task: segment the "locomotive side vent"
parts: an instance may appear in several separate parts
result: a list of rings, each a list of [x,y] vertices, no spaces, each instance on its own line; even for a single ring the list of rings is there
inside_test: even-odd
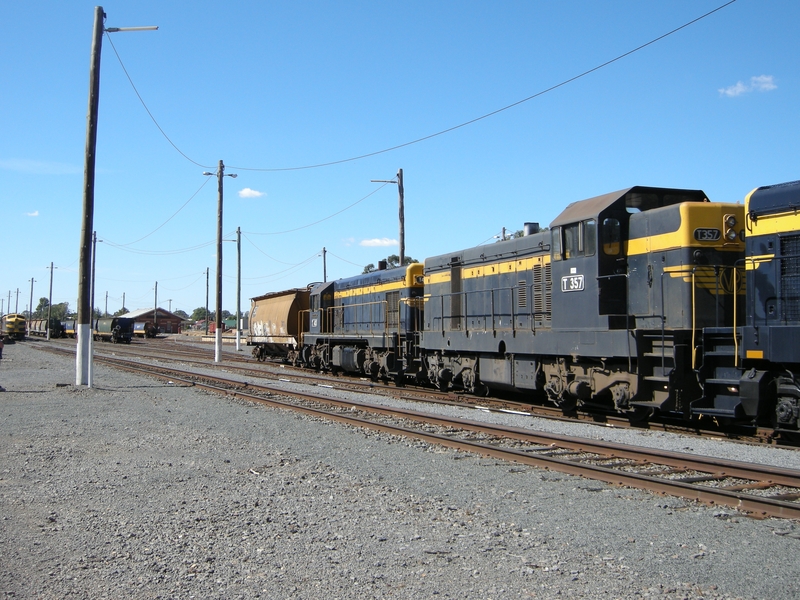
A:
[[[518,283],[518,308],[523,308],[523,309],[527,307],[527,292],[526,281],[522,280]]]
[[[780,265],[782,306],[783,310],[783,320],[793,322],[800,321],[800,235],[792,235],[781,238],[781,257]]]

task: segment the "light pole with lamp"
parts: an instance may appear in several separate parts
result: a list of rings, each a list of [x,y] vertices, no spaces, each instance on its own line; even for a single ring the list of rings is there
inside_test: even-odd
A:
[[[222,345],[222,241],[223,213],[223,177],[226,176],[236,178],[238,174],[225,174],[223,161],[220,159],[217,174],[218,180],[218,207],[217,230],[217,262],[216,285],[216,313],[215,318],[216,322],[215,341],[215,363],[221,363]],[[216,173],[204,172],[203,175],[207,176],[211,176]]]
[[[53,262],[51,262],[50,269],[50,287],[48,301],[48,309],[47,332],[47,336],[46,338],[49,342],[51,334],[52,305],[52,298],[53,276],[53,272],[54,268]]]
[[[94,307],[90,305],[90,276],[91,249],[93,226],[95,167],[100,81],[100,64],[103,32],[158,30],[154,27],[104,28],[105,12],[101,6],[96,6],[95,10],[89,79],[89,93],[87,119],[83,197],[83,214],[79,260],[78,307],[76,334],[78,338],[76,356],[76,385],[86,385],[90,383],[91,343],[91,315]]]
[[[236,313],[236,340],[235,347],[236,351],[241,351],[241,312],[240,308],[241,304],[241,228],[237,226],[237,236],[236,240],[222,240],[224,241],[237,243],[237,289],[236,304],[237,308]]]
[[[28,317],[29,321],[33,321],[33,303],[32,305],[33,297],[33,292],[34,284],[36,280],[33,278],[30,280],[31,284],[30,298],[29,313]]]

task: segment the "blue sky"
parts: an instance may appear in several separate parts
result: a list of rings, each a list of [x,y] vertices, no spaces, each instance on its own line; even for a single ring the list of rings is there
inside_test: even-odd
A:
[[[215,306],[217,178],[202,176],[224,159],[226,171],[239,177],[224,179],[224,232],[229,240],[242,228],[242,310],[249,308],[249,297],[323,280],[322,248],[326,247],[328,280],[358,274],[366,264],[398,252],[397,187],[370,181],[391,178],[404,169],[406,254],[418,259],[488,242],[504,228],[514,231],[530,220],[546,225],[569,203],[638,184],[703,189],[713,201],[737,202],[757,186],[799,179],[797,123],[800,103],[800,3],[793,0],[739,0],[694,24],[573,81],[548,90],[635,49],[725,4],[725,0],[596,0],[464,2],[311,2],[105,1],[106,27],[159,26],[159,31],[109,33],[103,39],[94,222],[98,237],[95,306],[114,312],[124,303],[130,310],[152,306],[157,281],[159,306],[190,311],[206,304],[206,268],[210,268],[210,307]],[[95,1],[6,2],[0,27],[0,195],[2,202],[0,297],[23,311],[30,301],[30,279],[34,279],[34,305],[48,294],[51,261],[55,263],[53,300],[76,308],[90,53]],[[223,308],[235,312],[236,244],[224,243]],[[536,97],[464,127],[387,152],[381,152],[471,121],[532,96]]]

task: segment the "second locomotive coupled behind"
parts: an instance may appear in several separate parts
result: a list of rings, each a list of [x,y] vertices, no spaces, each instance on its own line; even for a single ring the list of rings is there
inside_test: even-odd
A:
[[[393,379],[399,383],[408,377],[446,389],[454,387],[481,395],[490,390],[508,390],[546,399],[567,410],[590,407],[625,412],[640,419],[654,413],[678,415],[691,419],[706,415],[728,423],[767,424],[786,432],[797,432],[800,403],[796,374],[800,352],[788,340],[800,333],[800,223],[794,211],[800,202],[800,182],[757,189],[746,198],[746,205],[710,202],[703,191],[637,186],[571,204],[543,231],[529,223],[523,237],[443,254],[415,264],[312,286],[306,293],[308,305],[285,323],[294,329],[281,354],[295,364]],[[259,314],[275,309],[280,293],[253,299],[253,324]],[[247,343],[258,346],[253,353],[263,359],[271,350],[252,333]]]

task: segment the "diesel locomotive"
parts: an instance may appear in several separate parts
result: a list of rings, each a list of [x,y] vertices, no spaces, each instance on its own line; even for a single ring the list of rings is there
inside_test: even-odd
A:
[[[800,408],[800,381],[797,376],[800,350],[790,342],[800,329],[800,182],[755,189],[742,204],[710,202],[704,191],[638,186],[570,204],[544,231],[531,222],[522,237],[437,255],[419,263],[312,286],[308,292],[308,308],[296,310],[290,351],[282,355],[295,364],[404,382],[408,377],[446,390],[455,388],[482,395],[494,390],[517,391],[527,398],[548,400],[567,411],[577,409],[617,411],[642,420],[655,413],[691,419],[710,417],[727,424],[768,424],[780,431],[797,433]],[[260,359],[269,354],[264,344],[251,337]]]
[[[9,341],[17,341],[25,339],[27,332],[27,322],[24,315],[15,313],[10,313],[3,316],[0,320],[1,324],[2,333]]]
[[[726,327],[705,328],[702,332],[700,380],[703,384],[703,394],[693,405],[693,410],[736,419],[751,419],[771,424],[777,431],[797,432],[800,413],[800,277],[800,181],[756,188],[746,196],[744,230],[746,247],[745,255],[739,262],[743,269],[746,292],[744,316],[737,310],[735,322]]]

